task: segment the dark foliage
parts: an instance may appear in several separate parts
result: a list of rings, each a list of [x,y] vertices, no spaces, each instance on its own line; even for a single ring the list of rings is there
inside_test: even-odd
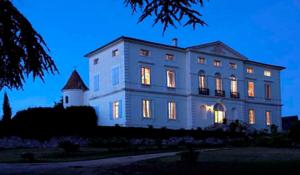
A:
[[[178,153],[179,157],[180,155],[180,160],[187,163],[196,163],[198,159],[199,155],[199,152],[196,152],[194,149],[190,148],[186,151]]]
[[[298,143],[300,143],[300,123],[299,121],[294,123],[293,124],[291,127],[289,131],[289,137],[294,141]]]
[[[176,22],[180,24],[182,20],[187,19],[183,26],[192,25],[194,29],[198,24],[203,26],[207,24],[201,19],[200,19],[202,15],[199,11],[199,7],[202,7],[204,4],[203,0],[124,0],[124,3],[132,8],[134,14],[139,8],[143,12],[139,18],[138,22],[143,22],[148,16],[154,16],[154,21],[153,26],[160,22],[163,26],[163,34],[170,25],[176,28]]]
[[[35,155],[33,153],[29,152],[25,152],[21,154],[21,157],[24,161],[29,162],[34,162],[35,160]]]
[[[32,74],[35,79],[37,77],[43,80],[45,71],[53,73],[57,72],[57,69],[53,61],[47,52],[49,51],[44,40],[34,29],[28,20],[15,8],[10,0],[0,0],[0,91],[3,87],[14,88],[22,88],[23,84],[25,80],[25,76]]]
[[[12,113],[8,97],[7,93],[5,92],[4,96],[3,105],[3,115],[2,119],[4,123],[6,123],[10,121],[11,121],[11,117]]]
[[[80,145],[78,144],[73,143],[70,141],[61,141],[59,144],[59,148],[62,148],[64,151],[68,153],[77,152],[79,151]]]

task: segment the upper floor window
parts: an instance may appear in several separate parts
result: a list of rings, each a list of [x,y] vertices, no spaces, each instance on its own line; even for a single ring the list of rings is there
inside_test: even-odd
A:
[[[174,55],[172,54],[166,54],[166,60],[171,61],[175,60],[174,59]]]
[[[205,72],[203,71],[199,71],[199,78],[198,76],[199,80],[199,88],[201,89],[205,89],[207,87],[206,83],[206,79]]]
[[[214,64],[212,64],[216,67],[221,67],[221,61],[219,60],[214,60]]]
[[[112,85],[114,86],[119,84],[119,67],[116,67],[112,69]]]
[[[97,58],[93,60],[93,63],[94,65],[98,64],[99,60],[99,58]]]
[[[265,85],[265,98],[267,99],[271,99],[271,84],[267,83]]]
[[[174,120],[176,119],[176,103],[174,102],[168,102],[168,118]]]
[[[149,50],[141,49],[140,48],[140,53],[139,51],[140,56],[149,56],[150,55],[150,51]]]
[[[99,75],[95,75],[94,78],[94,91],[98,91],[99,89],[100,84],[99,86],[100,83],[99,80]]]
[[[252,74],[254,71],[254,69],[250,67],[247,67],[246,69],[247,73]]]
[[[141,67],[141,83],[144,85],[150,85],[151,83],[151,69],[148,67],[143,67],[145,66]]]
[[[237,64],[235,63],[229,63],[229,67],[232,69],[237,69]]]
[[[142,100],[142,106],[143,114],[143,118],[151,118],[151,101],[149,100]]]
[[[175,76],[175,72],[172,70],[168,70],[166,71],[167,77],[167,87],[170,88],[175,88],[176,87]]]
[[[238,91],[237,79],[233,74],[230,78],[231,84],[231,92],[233,93],[237,93]]]
[[[120,105],[119,101],[114,101],[113,104],[112,108],[113,107],[112,111],[113,109],[112,113],[113,111],[113,119],[118,119],[120,116]]]
[[[271,112],[270,111],[266,111],[265,115],[266,119],[266,125],[269,126],[271,125]]]
[[[201,64],[205,64],[206,60],[204,57],[198,57],[198,63]]]
[[[264,76],[272,77],[271,76],[271,71],[265,70],[264,72]]]
[[[255,93],[255,85],[253,81],[248,81],[248,96],[250,97],[254,97],[255,96],[254,91]]]
[[[120,50],[116,49],[112,51],[112,56],[114,57],[119,55],[119,51]]]
[[[249,124],[255,124],[255,111],[253,109],[249,109],[248,114],[249,120]]]
[[[217,87],[215,87],[217,91],[222,91],[223,90],[222,86],[222,82],[221,75],[220,73],[216,73],[215,76],[215,86]]]

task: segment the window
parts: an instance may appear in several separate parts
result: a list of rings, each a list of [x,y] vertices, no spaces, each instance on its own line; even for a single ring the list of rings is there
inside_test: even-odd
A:
[[[217,91],[222,91],[222,83],[221,74],[220,73],[216,73],[215,76],[215,83],[216,87],[215,87]]]
[[[264,76],[271,77],[271,71],[269,71],[265,70],[264,72]]]
[[[253,97],[256,95],[254,93],[255,85],[253,81],[249,81],[248,84],[248,95],[249,97]]]
[[[69,97],[67,96],[65,96],[65,103],[68,104],[69,102]]]
[[[265,116],[266,114],[266,125],[269,126],[271,125],[271,115],[270,111],[266,111]]]
[[[206,81],[205,72],[204,71],[200,71],[199,74],[199,78],[198,76],[199,80],[199,88],[202,89],[206,88]]]
[[[255,124],[255,113],[253,109],[250,109],[249,112],[248,116],[249,114],[249,124]]]
[[[213,108],[214,114],[214,123],[223,123],[225,118],[225,110],[223,105],[219,103],[215,104]]]
[[[120,116],[119,109],[120,111],[119,101],[114,101],[113,104],[113,119],[118,119]]]
[[[149,50],[141,49],[140,50],[140,54],[139,52],[140,56],[149,56],[150,55],[150,51]]]
[[[198,59],[198,63],[201,64],[205,64],[205,60],[206,61],[204,57],[199,57]]]
[[[231,79],[231,92],[233,93],[237,93],[238,92],[237,81],[236,77],[233,75],[232,75],[230,79]]]
[[[166,54],[166,60],[171,61],[175,60],[174,59],[174,55],[172,54]]]
[[[112,51],[112,56],[114,57],[119,55],[119,51],[120,50],[116,49]]]
[[[93,63],[94,65],[98,64],[99,60],[99,58],[97,58],[93,60]]]
[[[99,80],[99,75],[95,75],[94,78],[94,91],[98,91],[99,89],[99,83],[100,85]]]
[[[271,85],[267,83],[266,85],[265,83],[265,98],[267,99],[271,99]]]
[[[176,119],[176,103],[174,102],[168,102],[168,118],[174,120]]]
[[[221,67],[221,61],[219,60],[214,60],[214,64],[212,64],[216,67]]]
[[[142,67],[141,70],[141,83],[144,85],[150,85],[151,83],[151,69],[148,67]]]
[[[247,73],[252,74],[254,72],[253,68],[249,67],[246,68]]]
[[[119,67],[116,67],[112,69],[112,85],[114,86],[119,84]]]
[[[151,101],[149,100],[142,100],[142,106],[143,114],[143,118],[151,118]]]
[[[176,87],[175,78],[175,72],[172,70],[167,70],[166,74],[167,72],[167,87],[170,88],[175,88]]]
[[[237,69],[237,64],[235,63],[229,63],[229,67],[232,69]]]

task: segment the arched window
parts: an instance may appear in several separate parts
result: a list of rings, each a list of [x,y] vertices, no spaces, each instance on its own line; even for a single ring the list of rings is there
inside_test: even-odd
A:
[[[223,122],[225,118],[225,108],[222,104],[218,103],[214,105],[214,123],[223,123]]]
[[[207,88],[206,78],[205,73],[202,69],[201,71],[199,71],[198,79],[199,83],[199,87],[200,89],[204,89]]]
[[[237,93],[238,91],[237,84],[237,80],[235,76],[233,75],[232,74],[230,78],[231,84],[231,92],[233,93]]]
[[[222,82],[221,75],[220,73],[216,73],[215,76],[215,83],[216,87],[215,87],[217,91],[222,91],[223,90],[222,86]]]

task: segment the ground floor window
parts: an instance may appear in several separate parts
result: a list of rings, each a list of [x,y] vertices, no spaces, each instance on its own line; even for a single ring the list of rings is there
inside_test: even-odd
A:
[[[113,101],[113,117],[114,119],[118,119],[119,117],[119,101],[115,101],[114,103]]]
[[[255,124],[255,113],[253,109],[250,109],[248,113],[249,117],[249,124]]]
[[[176,119],[176,103],[174,102],[168,102],[168,118],[174,120]]]
[[[149,100],[142,100],[142,104],[143,116],[145,118],[151,118],[151,101]]]
[[[223,122],[225,118],[225,109],[223,105],[219,103],[218,103],[214,105],[214,123],[223,123]]]
[[[270,111],[266,111],[266,125],[269,126],[271,125],[271,115]]]

